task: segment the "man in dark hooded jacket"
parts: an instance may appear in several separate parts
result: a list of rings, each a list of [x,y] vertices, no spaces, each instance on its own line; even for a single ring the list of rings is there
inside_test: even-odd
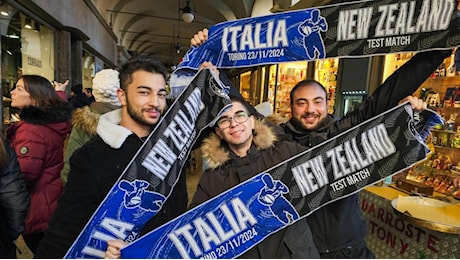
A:
[[[308,147],[312,147],[335,136],[340,133],[373,117],[399,104],[397,103],[416,91],[419,87],[446,57],[450,57],[451,51],[430,51],[418,53],[410,60],[396,71],[363,102],[359,107],[342,118],[337,120],[327,113],[328,102],[326,89],[319,82],[312,80],[304,80],[296,84],[290,94],[292,116],[290,120],[282,126],[289,137]],[[325,206],[316,211],[307,217],[313,234],[315,243],[320,253],[322,258],[375,258],[374,254],[367,248],[364,239],[367,233],[366,223],[360,208],[358,193]]]

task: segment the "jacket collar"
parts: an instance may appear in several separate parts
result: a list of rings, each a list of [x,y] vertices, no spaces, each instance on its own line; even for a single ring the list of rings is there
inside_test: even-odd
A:
[[[30,106],[23,108],[20,114],[20,119],[28,123],[37,124],[47,124],[68,121],[70,122],[72,114],[72,109],[73,109],[71,105],[63,102],[56,107],[51,108],[47,107]]]
[[[92,112],[88,106],[85,106],[81,108],[78,108],[74,111],[72,119],[72,123],[74,128],[78,128],[91,135],[95,135],[100,114],[94,113]]]
[[[116,109],[116,110],[106,113],[100,116],[99,121],[97,127],[97,134],[101,137],[103,141],[111,147],[117,149],[121,147],[129,135],[134,133],[128,129],[124,127],[119,125],[122,115],[122,109]]]
[[[72,106],[67,103],[63,103],[56,107],[52,108],[31,106],[23,108],[20,114],[20,121],[11,125],[7,130],[7,139],[10,140],[14,139],[13,135],[16,135],[16,131],[22,126],[31,124],[34,125],[40,125],[46,127],[64,138],[70,133],[72,126],[71,122],[72,110]]]
[[[222,142],[220,138],[215,133],[211,133],[211,134],[208,138],[204,139],[201,148],[203,158],[205,159],[208,166],[212,169],[214,169],[222,165],[229,160],[234,157],[226,144]],[[257,150],[261,150],[266,149],[274,145],[277,140],[276,134],[271,127],[267,125],[264,121],[260,120],[256,120],[254,130],[253,145]]]
[[[292,118],[289,121],[284,124],[286,128],[287,128],[293,133],[299,135],[303,135],[308,134],[312,132],[320,132],[329,127],[329,126],[334,120],[334,119],[331,115],[327,115],[318,125],[315,129],[311,130],[304,129],[297,121]]]
[[[110,103],[94,102],[89,106],[85,106],[81,108],[77,108],[74,112],[72,118],[72,123],[74,128],[80,128],[85,132],[91,135],[96,135],[97,127],[100,115],[119,108],[121,107],[113,105]]]

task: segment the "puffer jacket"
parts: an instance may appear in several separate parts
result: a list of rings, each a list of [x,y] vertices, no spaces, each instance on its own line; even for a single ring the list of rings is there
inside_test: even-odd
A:
[[[279,163],[306,149],[295,142],[276,141],[276,134],[267,124],[260,120],[256,120],[253,143],[246,157],[238,157],[222,142],[217,135],[213,133],[203,141],[202,150],[203,157],[210,168],[204,172],[200,180],[195,194],[192,200],[190,207],[194,207],[251,178],[257,174]],[[251,249],[242,255],[241,258],[319,258],[318,252],[313,242],[310,228],[304,218],[289,226],[273,234]]]
[[[20,115],[20,121],[10,126],[7,131],[7,140],[9,140],[17,156],[21,170],[24,176],[27,188],[30,194],[30,208],[26,216],[25,229],[24,234],[28,234],[45,231],[48,226],[48,222],[57,205],[57,199],[61,195],[63,187],[60,177],[60,172],[63,166],[63,156],[64,142],[71,130],[71,113],[72,109],[69,103],[62,103],[61,107],[57,108],[29,107],[23,109]]]
[[[292,119],[282,125],[286,134],[283,139],[294,140],[310,148],[375,116],[380,114],[397,105],[399,101],[414,93],[419,87],[446,57],[450,56],[451,50],[445,51],[433,51],[421,52],[417,54],[388,78],[384,83],[355,110],[349,113],[342,118],[337,120],[329,115],[316,130],[303,130]],[[315,243],[320,253],[326,253],[349,247],[353,247],[363,242],[367,232],[366,224],[360,208],[358,193],[327,205],[312,213],[307,218],[313,233]]]
[[[119,125],[121,118],[121,108],[100,116],[97,131],[97,136],[87,142],[71,156],[69,177],[63,193],[59,200],[58,206],[49,223],[49,227],[34,257],[39,258],[54,259],[63,258],[66,253],[91,217],[123,172],[125,168],[142,145],[144,141],[129,130]],[[143,226],[140,236],[154,229],[185,212],[188,201],[185,172],[183,172],[161,210]]]
[[[110,103],[98,102],[94,102],[89,106],[85,106],[81,108],[76,109],[73,114],[72,119],[72,130],[68,139],[64,155],[64,166],[61,172],[61,178],[64,185],[67,183],[68,175],[70,169],[69,160],[73,153],[85,143],[95,136],[96,136],[96,130],[100,115],[105,113],[119,108],[119,106],[114,105]]]
[[[24,230],[24,226],[26,211],[29,205],[29,194],[26,188],[25,182],[18,163],[17,158],[13,150],[9,146],[8,142],[4,141],[3,143],[9,159],[7,165],[0,170],[0,258],[10,258],[12,252],[15,258],[15,249],[10,252],[6,252],[8,248],[15,248],[12,244]]]

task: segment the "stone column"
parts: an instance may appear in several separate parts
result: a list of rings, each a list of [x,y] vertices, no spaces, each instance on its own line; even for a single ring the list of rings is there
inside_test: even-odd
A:
[[[71,33],[67,31],[58,31],[57,35],[57,57],[56,55],[57,63],[57,68],[56,73],[55,80],[59,82],[63,82],[68,79],[70,82],[65,93],[69,94],[70,88],[73,84],[72,79],[71,46]]]
[[[72,67],[72,85],[81,84],[82,84],[83,78],[82,66],[83,52],[83,42],[80,40],[75,40],[72,42],[71,49],[71,57],[72,63],[71,61]]]

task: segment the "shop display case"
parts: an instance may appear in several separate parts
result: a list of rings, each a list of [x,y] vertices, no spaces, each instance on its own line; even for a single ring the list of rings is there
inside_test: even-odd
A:
[[[268,73],[269,73],[268,84],[268,93],[267,98],[268,96],[268,101],[271,105],[272,108],[275,108],[275,100],[277,100],[276,95],[275,97],[279,83],[277,79],[278,79],[278,66],[280,65],[270,65]]]
[[[327,97],[329,101],[328,108],[328,113],[333,115],[334,111],[335,101],[335,96],[337,84],[337,79],[339,58],[329,58],[331,59],[318,60],[315,64],[315,79],[323,85],[326,89],[328,93]]]
[[[290,62],[272,65],[262,68],[261,73],[261,85],[258,93],[261,97],[259,101],[265,100],[262,96],[266,94],[266,99],[271,105],[274,112],[283,117],[289,118],[290,114],[290,93],[292,89],[298,82],[307,78],[307,72],[308,66],[313,65],[313,62],[301,61],[296,62]],[[322,83],[327,91],[327,97],[329,100],[329,105],[328,109],[329,113],[334,113],[335,97],[335,91],[337,84],[338,63],[339,59],[325,59],[316,61],[314,79]],[[250,87],[254,85],[254,76],[251,76],[251,72],[240,73],[240,93],[248,100],[254,101],[254,97],[250,97],[250,93],[258,92]],[[258,104],[256,101],[252,104]]]
[[[436,70],[420,87],[414,95],[426,101],[429,107],[434,110],[444,118],[444,124],[435,126],[432,130],[430,136],[426,141],[433,151],[432,155],[424,162],[413,167],[407,174],[406,178],[412,180],[427,184],[434,187],[435,191],[450,195],[453,191],[452,178],[460,175],[460,170],[460,91],[458,91],[460,86],[460,78],[453,70],[454,59],[453,55],[444,60],[444,61]],[[385,75],[391,74],[394,69],[402,65],[414,55],[411,53],[393,54],[386,56],[385,67]],[[459,100],[456,106],[456,100]],[[460,192],[458,196],[460,199]]]
[[[290,114],[290,92],[294,85],[305,78],[308,65],[308,62],[301,61],[303,62],[292,62],[275,65],[271,66],[270,68],[268,96],[268,100],[273,106],[276,113],[284,117],[288,118]]]
[[[431,135],[427,142],[434,148],[432,156],[425,162],[424,175],[427,178],[418,177],[418,180],[426,184],[433,186],[435,190],[447,195],[453,195],[460,199],[460,191],[455,191],[452,183],[452,179],[460,175],[460,104],[456,105],[455,101],[460,99],[460,92],[457,91],[460,84],[460,76],[456,76],[452,69],[454,60],[452,56],[445,59],[444,63],[440,65],[436,71],[426,80],[418,90],[418,96],[426,101],[431,108],[444,118],[444,124],[438,125],[431,131]],[[414,168],[407,177],[417,177],[418,175]]]
[[[251,91],[251,71],[247,71],[249,72],[242,73],[240,76],[240,92],[243,97],[247,102],[251,103],[251,99],[250,95]]]
[[[254,106],[266,100],[266,91],[265,89],[266,81],[265,77],[266,73],[266,69],[263,65],[258,67],[251,68],[248,70],[244,70],[239,73],[237,77],[233,79],[233,84],[236,86],[243,97],[247,102]]]
[[[393,176],[391,185],[381,183],[369,187],[360,192],[360,196],[363,213],[368,224],[367,245],[375,254],[377,258],[460,258],[458,243],[460,236],[460,222],[457,214],[447,213],[445,217],[452,217],[455,223],[447,222],[433,210],[426,210],[437,216],[433,219],[425,219],[412,215],[408,212],[399,210],[393,204],[401,198],[409,200],[413,197],[433,201],[438,201],[442,206],[442,210],[456,208],[457,212],[460,201],[460,190],[454,186],[452,180],[460,175],[460,91],[460,78],[453,69],[453,55],[446,59],[420,87],[413,95],[426,100],[429,106],[445,119],[443,124],[435,126],[426,142],[431,151],[426,160],[420,162],[409,169]],[[384,80],[413,56],[413,53],[387,54],[385,60]],[[458,106],[454,103],[458,99]],[[441,210],[441,207],[435,209]]]

